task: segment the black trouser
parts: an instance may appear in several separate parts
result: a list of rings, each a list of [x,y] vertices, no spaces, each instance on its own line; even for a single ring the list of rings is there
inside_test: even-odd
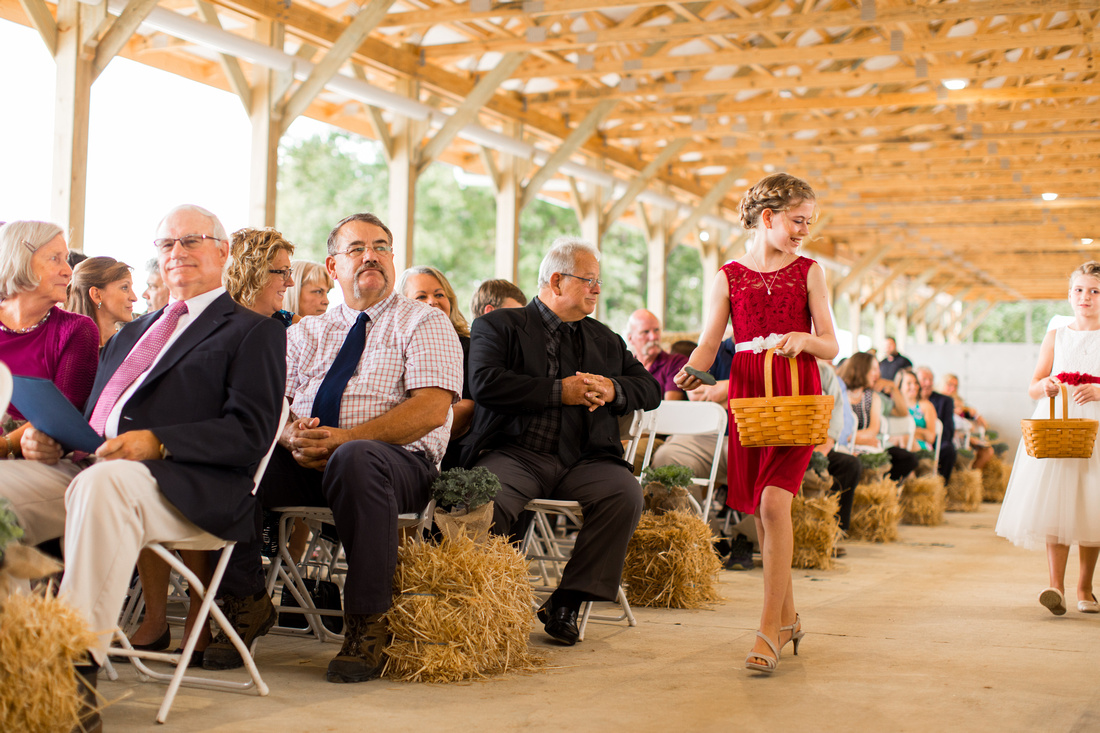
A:
[[[886,450],[891,459],[891,468],[889,472],[890,478],[899,483],[917,468],[919,460],[916,454],[900,447],[890,446]]]
[[[945,483],[950,480],[956,461],[956,449],[953,442],[943,439],[941,445],[940,458],[938,467],[938,471],[944,479]]]
[[[833,479],[832,491],[839,494],[840,504],[838,514],[841,529],[847,532],[849,528],[854,496],[854,488],[858,485],[862,472],[862,464],[857,456],[831,450],[827,455],[828,461],[828,470]]]
[[[266,508],[289,506],[327,506],[332,509],[337,530],[344,546],[348,567],[344,588],[344,611],[354,614],[372,614],[384,612],[391,606],[393,573],[396,567],[399,542],[397,519],[398,514],[422,511],[428,501],[431,483],[437,475],[436,468],[423,453],[410,452],[401,447],[373,440],[357,440],[341,445],[332,454],[323,472],[300,466],[287,450],[278,445],[260,485],[260,503]],[[256,538],[250,543],[238,543],[222,584],[224,593],[236,596],[252,595],[266,586],[260,556],[262,540],[258,526]]]

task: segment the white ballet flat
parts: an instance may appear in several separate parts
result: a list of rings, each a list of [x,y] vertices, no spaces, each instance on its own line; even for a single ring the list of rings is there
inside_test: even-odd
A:
[[[1052,587],[1041,592],[1039,596],[1039,602],[1053,614],[1059,616],[1064,615],[1067,611],[1064,597],[1061,591]]]
[[[1096,597],[1094,594],[1091,601],[1078,601],[1077,608],[1079,612],[1086,613],[1100,613],[1100,602],[1098,602]]]

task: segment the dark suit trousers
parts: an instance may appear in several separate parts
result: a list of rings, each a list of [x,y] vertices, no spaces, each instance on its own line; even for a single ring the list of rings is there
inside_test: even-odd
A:
[[[359,440],[343,444],[333,452],[323,472],[300,466],[285,448],[277,447],[259,487],[264,508],[287,506],[327,506],[332,509],[337,530],[344,547],[348,565],[344,588],[345,613],[374,614],[386,611],[392,604],[392,585],[399,543],[398,514],[422,511],[429,500],[431,482],[437,477],[436,467],[421,453],[412,453],[401,447],[373,440]],[[260,543],[257,539],[241,555],[242,564],[232,576],[237,587],[225,591],[232,595],[248,595],[263,587],[259,555]],[[255,586],[258,572],[261,585]],[[226,583],[232,577],[227,570]]]
[[[581,503],[584,521],[571,556],[564,570],[559,588],[584,593],[592,600],[615,600],[620,582],[627,545],[638,523],[643,506],[640,484],[627,467],[609,458],[585,459],[572,466],[565,466],[556,455],[545,454],[517,447],[508,447],[484,453],[474,465],[486,467],[499,478],[503,488],[494,499],[494,533],[514,535],[528,501],[539,498],[576,501]]]
[[[854,496],[854,488],[857,486],[862,473],[862,465],[858,457],[832,450],[827,454],[828,464],[828,470],[834,481],[832,490],[839,495],[840,505],[838,514],[840,522],[840,528],[846,532],[849,528]]]

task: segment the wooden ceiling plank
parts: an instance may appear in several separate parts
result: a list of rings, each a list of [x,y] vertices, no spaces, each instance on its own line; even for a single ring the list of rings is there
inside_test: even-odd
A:
[[[834,300],[851,291],[857,286],[864,273],[879,263],[894,246],[896,242],[888,241],[877,246],[857,262],[853,264],[842,280],[834,288]]]

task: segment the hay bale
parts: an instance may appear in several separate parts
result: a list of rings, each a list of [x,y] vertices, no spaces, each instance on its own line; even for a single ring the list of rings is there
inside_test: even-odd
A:
[[[792,504],[792,517],[794,544],[792,567],[806,569],[829,569],[833,567],[833,552],[841,533],[837,513],[839,509],[839,495],[831,493],[823,493],[818,496],[807,498],[800,494],[794,497]]]
[[[425,682],[450,682],[491,676],[513,670],[532,670],[544,661],[529,648],[529,637],[534,625],[534,596],[528,576],[528,561],[502,536],[493,536],[481,545],[462,533],[437,544],[409,542],[402,545],[394,578],[395,602],[386,617],[393,637],[386,649],[387,662],[382,675],[391,679]]]
[[[628,545],[622,579],[629,602],[634,605],[654,607],[693,609],[721,600],[715,587],[721,563],[714,549],[712,531],[695,512],[671,511],[659,516],[645,511]]]
[[[982,501],[987,502],[997,503],[1002,501],[1007,488],[1008,478],[1008,471],[1006,465],[998,458],[993,458],[985,464],[981,470],[982,478]]]
[[[887,477],[877,481],[861,484],[856,487],[853,502],[853,510],[848,534],[857,539],[876,542],[891,542],[897,539],[897,527],[900,515],[896,483]]]
[[[972,469],[953,471],[946,488],[947,494],[947,511],[958,512],[973,512],[978,510],[982,501],[983,491],[982,472]]]
[[[75,676],[74,664],[86,661],[86,651],[97,642],[83,616],[62,601],[48,594],[44,596],[33,594],[9,596],[0,612],[0,731],[68,732],[78,724],[81,699]]]
[[[932,457],[922,455],[919,459],[917,468],[914,474],[915,476],[920,477],[937,472],[937,468],[933,462]]]
[[[913,525],[934,526],[942,524],[946,505],[946,490],[942,477],[937,473],[932,473],[922,476],[909,476],[904,483],[900,502],[902,523]]]

